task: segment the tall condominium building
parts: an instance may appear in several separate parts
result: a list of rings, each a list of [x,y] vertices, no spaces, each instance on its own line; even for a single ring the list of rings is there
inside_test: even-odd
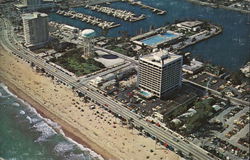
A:
[[[41,0],[23,0],[23,5],[29,6],[33,6],[40,5],[41,4]]]
[[[49,39],[48,20],[48,15],[43,13],[35,12],[31,13],[23,14],[22,16],[23,22],[24,34],[25,38],[26,46],[30,47],[33,46],[37,46],[45,44],[48,40]]]
[[[183,60],[182,56],[168,53],[167,51],[159,51],[142,57],[139,61],[139,74],[138,78],[139,82],[139,88],[146,90],[154,94],[159,97],[161,97],[170,91],[181,86],[182,82],[182,66]]]
[[[59,1],[56,0],[21,0],[21,3],[17,4],[14,5],[18,8],[16,9],[26,12],[36,11],[42,9],[47,9],[56,7],[56,4],[55,3]]]

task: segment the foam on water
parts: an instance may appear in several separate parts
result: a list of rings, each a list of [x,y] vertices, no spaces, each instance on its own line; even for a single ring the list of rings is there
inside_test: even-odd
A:
[[[62,129],[59,129],[60,134],[64,136],[67,140],[73,144],[77,144],[76,145],[80,150],[85,151],[89,153],[88,155],[92,155],[91,156],[96,158],[100,160],[104,160],[104,159],[103,157],[92,150],[83,146],[83,145],[78,143],[72,139],[68,137],[65,136],[65,134]],[[71,158],[69,159],[71,160]],[[80,157],[79,159],[81,159]]]
[[[21,105],[19,103],[15,102],[11,104],[14,106],[19,107]]]
[[[10,95],[16,98],[18,97],[7,89],[9,88],[5,85],[6,84],[0,83],[0,87],[1,87]]]
[[[88,148],[87,148],[80,144],[68,137],[66,137],[68,141],[69,141],[76,144],[82,151],[88,151],[90,155],[99,159],[100,160],[104,160],[104,158],[103,157],[92,150]]]
[[[25,111],[21,110],[19,113],[22,115],[26,114],[25,113]]]
[[[35,118],[31,118],[31,123],[35,123],[41,120],[42,119]]]
[[[59,143],[55,146],[54,150],[59,153],[63,153],[74,149],[74,144],[72,144],[65,142],[61,142]]]
[[[87,159],[86,156],[87,155],[81,154],[76,154],[70,153],[70,154],[67,158],[67,160],[78,160]],[[89,155],[88,159],[92,158],[90,156]]]
[[[30,120],[29,121],[29,123],[32,123],[32,119],[28,116],[26,116],[26,119]]]
[[[83,151],[88,151],[91,156],[99,159],[100,160],[104,160],[102,156],[96,153],[90,149],[85,147],[82,145],[78,143],[70,138],[65,136],[65,134],[61,128],[61,126],[49,119],[45,118],[44,118],[37,112],[35,108],[34,108],[28,104],[27,105],[30,111],[34,113],[40,118],[46,122],[48,125],[49,123],[48,127],[52,128],[50,129],[54,128],[58,129],[60,134],[62,135],[70,142],[77,145],[77,147]],[[53,131],[56,133],[54,130]],[[59,148],[54,148],[57,149]],[[26,103],[25,101],[24,103]]]
[[[47,123],[52,127],[55,129],[61,129],[61,127],[62,126],[58,125],[58,123],[52,121],[52,120],[45,118],[43,118],[46,122]]]
[[[46,122],[42,121],[39,122],[33,125],[34,129],[35,127],[37,131],[41,132],[41,136],[34,142],[39,142],[46,141],[46,139],[56,134],[55,130],[53,130],[53,128],[49,126]]]

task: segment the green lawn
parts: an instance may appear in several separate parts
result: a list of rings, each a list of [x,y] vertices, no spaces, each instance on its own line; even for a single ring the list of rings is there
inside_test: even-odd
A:
[[[114,46],[110,46],[106,48],[122,54],[127,54],[127,51],[122,48]]]
[[[82,53],[79,48],[74,50],[68,51],[67,53],[60,57],[56,59],[52,59],[52,63],[53,62],[61,66],[69,71],[77,75],[75,76],[80,76],[88,74],[99,70],[106,67],[101,63],[96,61],[93,58],[85,59],[82,57]]]
[[[108,47],[107,48],[107,49],[120,53],[124,55],[126,55],[130,57],[132,57],[136,55],[137,54],[135,54],[124,49],[116,46],[110,46]]]

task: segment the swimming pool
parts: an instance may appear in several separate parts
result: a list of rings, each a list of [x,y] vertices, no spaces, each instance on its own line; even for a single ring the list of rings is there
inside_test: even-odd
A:
[[[154,46],[163,42],[165,42],[173,38],[177,37],[177,35],[172,33],[165,33],[161,34],[155,35],[145,39],[141,40],[140,42],[144,43],[145,45]]]
[[[149,97],[153,95],[149,92],[141,90],[140,93],[141,94],[146,97]]]

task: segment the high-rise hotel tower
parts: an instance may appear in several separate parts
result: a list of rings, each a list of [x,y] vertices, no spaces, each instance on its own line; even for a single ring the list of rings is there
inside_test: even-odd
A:
[[[169,53],[166,51],[161,51],[163,50],[156,52],[149,55],[146,55],[140,58],[139,63],[139,74],[138,78],[139,82],[139,88],[147,90],[152,93],[159,97],[161,97],[170,91],[174,90],[176,88],[180,87],[182,84],[182,66],[183,60],[182,56],[174,54]]]

